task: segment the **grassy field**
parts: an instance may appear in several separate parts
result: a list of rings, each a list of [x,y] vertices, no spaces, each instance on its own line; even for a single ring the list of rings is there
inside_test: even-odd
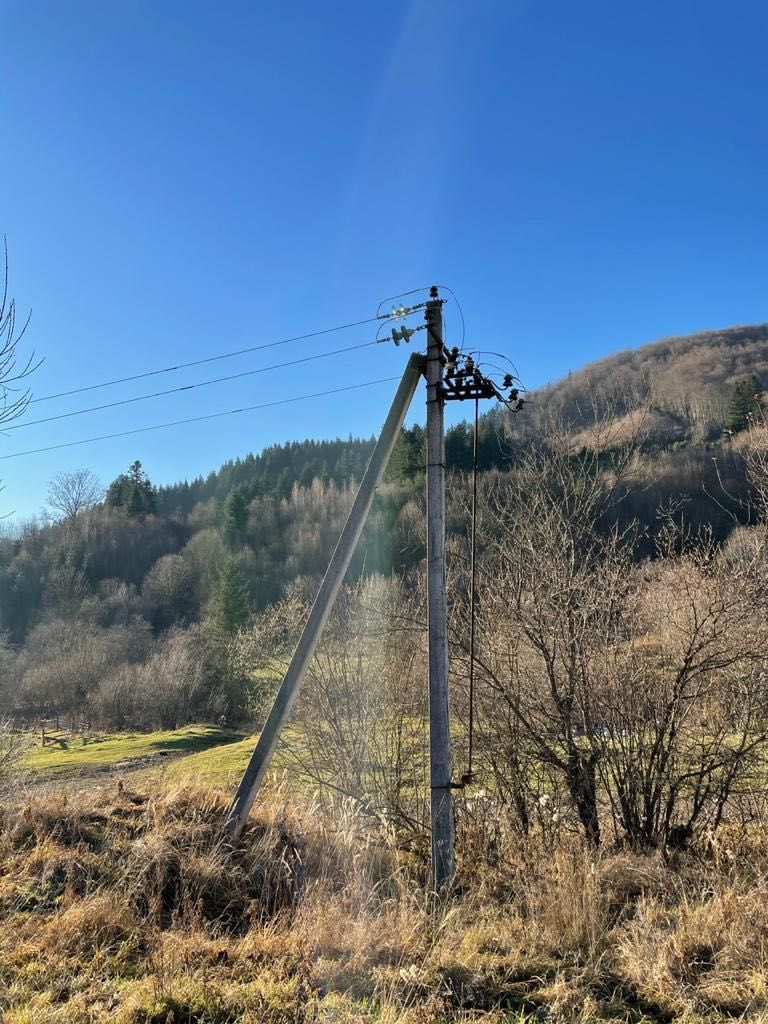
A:
[[[209,747],[189,754],[163,767],[163,772],[169,780],[181,782],[188,778],[215,785],[227,785],[241,775],[254,749],[258,735],[254,734],[222,746]],[[280,760],[278,751],[275,760]]]
[[[59,783],[68,789],[77,788],[86,779],[93,781],[112,772],[132,771],[132,786],[151,788],[190,782],[216,786],[228,791],[234,790],[254,749],[258,735],[203,725],[191,725],[176,730],[141,733],[122,733],[87,735],[56,734],[56,740],[42,747],[38,741],[28,752],[24,765],[28,778],[37,783],[50,783],[49,789]],[[277,775],[281,775],[290,762],[284,747],[278,746],[270,769]],[[289,726],[284,735],[294,746],[302,741]]]
[[[170,782],[181,783],[189,781],[227,787],[237,783],[245,768],[257,742],[258,733],[254,733],[224,746],[210,747],[188,755],[162,766],[163,778]],[[286,747],[279,743],[269,770],[279,775],[291,767],[291,760]],[[283,732],[283,738],[295,750],[302,751],[303,739],[294,726],[288,725]],[[148,769],[148,773],[154,773],[156,769]]]
[[[25,760],[27,770],[38,776],[78,775],[116,766],[126,765],[149,758],[168,757],[182,758],[208,751],[213,766],[230,745],[240,746],[244,734],[211,726],[197,725],[169,731],[96,735],[60,735],[44,747],[39,744],[31,748]]]
[[[75,778],[80,775],[91,775],[110,768],[133,767],[152,778],[162,777],[174,783],[192,780],[218,786],[228,786],[242,775],[256,743],[259,733],[249,733],[205,725],[191,725],[168,731],[92,734],[48,733],[52,739],[43,747],[38,734],[32,737],[32,745],[25,759],[25,769],[38,779]],[[283,739],[295,753],[302,754],[307,740],[294,725],[289,724],[283,731]],[[272,770],[280,775],[293,762],[282,741],[278,746],[272,764]],[[463,728],[458,724],[453,731],[454,748],[461,751],[465,736]]]

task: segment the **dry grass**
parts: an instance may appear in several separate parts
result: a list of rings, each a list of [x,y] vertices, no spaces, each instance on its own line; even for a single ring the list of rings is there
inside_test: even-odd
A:
[[[488,1020],[679,1022],[768,1019],[768,857],[758,841],[721,861],[693,857],[672,867],[658,857],[613,853],[594,859],[577,842],[565,838],[549,853],[509,842],[494,869],[464,868],[460,893],[436,906],[423,890],[423,864],[400,853],[386,837],[370,835],[349,804],[330,814],[311,804],[295,805],[280,791],[261,807],[235,851],[221,845],[218,833],[227,798],[215,790],[183,788],[142,803],[132,794],[32,799],[18,810],[4,812],[0,828],[0,1017],[5,1024],[93,1024],[164,1024],[326,1021],[335,1024]]]

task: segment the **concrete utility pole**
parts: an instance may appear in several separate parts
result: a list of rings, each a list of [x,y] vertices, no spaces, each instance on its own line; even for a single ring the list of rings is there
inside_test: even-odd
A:
[[[336,548],[284,678],[237,791],[225,825],[225,834],[235,839],[241,831],[274,754],[281,731],[290,715],[303,679],[327,621],[369,513],[376,488],[386,468],[408,408],[422,373],[427,379],[427,537],[431,820],[433,889],[438,893],[453,880],[455,865],[452,789],[471,783],[471,722],[470,718],[470,770],[457,785],[452,783],[451,741],[449,728],[446,563],[444,404],[448,401],[476,400],[474,466],[477,462],[478,399],[496,399],[516,413],[524,404],[512,374],[506,374],[500,387],[483,374],[470,355],[463,356],[456,346],[448,352],[444,347],[442,305],[436,286],[431,287],[429,302],[393,310],[392,318],[406,316],[424,306],[428,338],[427,355],[413,354],[409,361]],[[408,342],[417,329],[391,329],[393,343]],[[471,646],[474,650],[474,598],[472,602]],[[473,495],[473,532],[476,501]]]
[[[437,287],[432,287],[425,314],[428,338],[427,359],[427,561],[428,583],[429,675],[430,757],[432,853],[433,886],[437,892],[453,879],[455,865],[453,809],[451,787],[451,746],[449,725],[445,497],[445,457],[443,371],[444,356],[442,302],[438,297]]]
[[[377,486],[385,470],[410,403],[425,367],[424,356],[414,353],[410,358],[378,440],[363,477],[351,510],[284,678],[237,791],[225,825],[225,834],[235,839],[242,829],[275,751],[280,734],[290,715],[303,679],[345,576],[369,513]]]

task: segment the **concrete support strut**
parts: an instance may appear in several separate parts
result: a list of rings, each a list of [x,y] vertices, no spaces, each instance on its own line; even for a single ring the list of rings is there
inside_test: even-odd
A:
[[[360,484],[359,489],[298,643],[236,794],[225,824],[225,834],[234,840],[241,832],[270,763],[282,730],[289,718],[306,672],[330,614],[370,511],[376,488],[384,473],[409,406],[426,364],[424,356],[414,353],[410,358],[378,440]]]

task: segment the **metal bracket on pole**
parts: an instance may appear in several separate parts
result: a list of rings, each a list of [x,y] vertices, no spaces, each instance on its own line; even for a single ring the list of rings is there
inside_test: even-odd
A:
[[[425,356],[415,353],[410,358],[378,440],[360,484],[356,497],[290,663],[238,789],[224,827],[226,836],[236,838],[241,831],[268,769],[282,730],[289,718],[305,674],[327,621],[369,514],[376,488],[384,473],[412,398],[426,365]]]

